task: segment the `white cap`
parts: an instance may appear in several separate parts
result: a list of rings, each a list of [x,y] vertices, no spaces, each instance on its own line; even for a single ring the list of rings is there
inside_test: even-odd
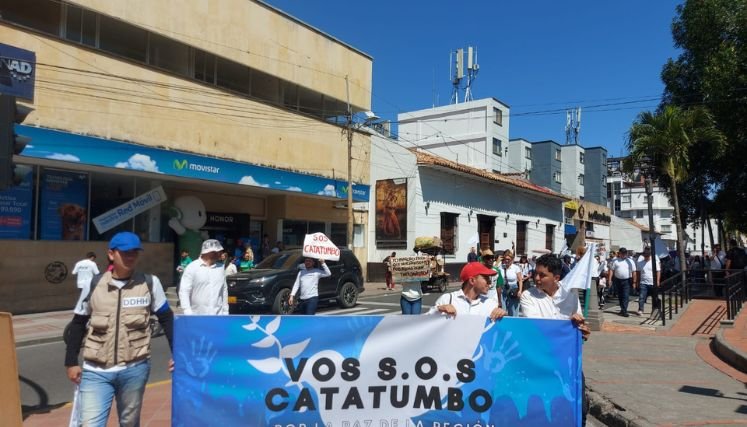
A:
[[[202,244],[201,255],[211,252],[219,252],[224,250],[224,249],[219,241],[214,239],[207,239]]]

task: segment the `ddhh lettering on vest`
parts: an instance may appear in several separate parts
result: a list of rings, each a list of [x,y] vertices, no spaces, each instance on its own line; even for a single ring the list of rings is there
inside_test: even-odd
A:
[[[122,308],[129,307],[144,307],[150,305],[150,296],[142,296],[140,297],[131,297],[123,298],[122,303]]]
[[[305,245],[304,248],[304,252],[316,254],[321,255],[334,255],[339,256],[340,250],[337,248],[331,247],[327,247],[311,245]]]

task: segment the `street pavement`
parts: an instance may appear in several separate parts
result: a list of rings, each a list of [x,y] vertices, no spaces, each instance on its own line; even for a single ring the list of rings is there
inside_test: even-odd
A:
[[[740,372],[719,359],[711,349],[711,342],[719,329],[719,321],[723,314],[723,301],[695,300],[664,326],[648,319],[650,311],[646,310],[643,316],[620,317],[611,300],[603,315],[605,320],[602,331],[594,332],[584,347],[583,364],[592,403],[592,417],[587,425],[654,426],[747,425],[747,373]],[[23,365],[30,359],[29,352],[46,355],[52,368],[64,372],[59,362],[62,357],[61,333],[71,316],[71,312],[14,316],[14,327],[22,377],[29,377]],[[368,283],[356,307],[344,310],[332,305],[320,306],[319,315],[387,315],[399,313],[399,292],[387,292],[383,283]],[[141,426],[170,426],[171,383],[155,363],[146,393]],[[33,389],[38,401],[25,403],[27,409],[36,410],[25,414],[24,426],[65,425],[71,410],[57,391],[50,393],[51,384]],[[734,349],[747,356],[747,313],[743,311],[732,328],[721,334]],[[423,312],[433,303],[438,294],[425,296]],[[47,395],[46,408],[39,402],[40,391]],[[52,375],[40,371],[35,374],[46,379]],[[168,350],[153,350],[165,356]],[[116,425],[113,414],[108,425]],[[451,283],[451,290],[456,289],[457,284]]]

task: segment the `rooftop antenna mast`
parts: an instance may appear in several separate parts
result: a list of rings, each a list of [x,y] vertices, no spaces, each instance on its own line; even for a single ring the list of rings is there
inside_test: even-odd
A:
[[[577,107],[574,109],[570,109],[566,110],[566,124],[565,128],[566,136],[566,145],[579,145],[580,143],[581,115],[581,107]]]
[[[464,79],[464,50],[460,48],[455,51],[450,52],[450,77],[453,86],[451,98],[451,104],[459,104],[459,91],[463,77]]]
[[[479,66],[477,62],[477,49],[470,46],[467,49],[467,78],[464,101],[468,102],[473,100],[471,87],[476,77],[479,70]]]

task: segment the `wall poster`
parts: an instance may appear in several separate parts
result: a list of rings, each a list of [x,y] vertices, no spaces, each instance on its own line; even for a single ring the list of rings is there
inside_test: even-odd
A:
[[[396,179],[376,180],[376,220],[375,229],[376,245],[380,247],[406,247],[407,241],[407,178]]]
[[[41,177],[40,192],[40,239],[45,240],[87,240],[89,178],[88,173],[48,169],[44,169]]]

